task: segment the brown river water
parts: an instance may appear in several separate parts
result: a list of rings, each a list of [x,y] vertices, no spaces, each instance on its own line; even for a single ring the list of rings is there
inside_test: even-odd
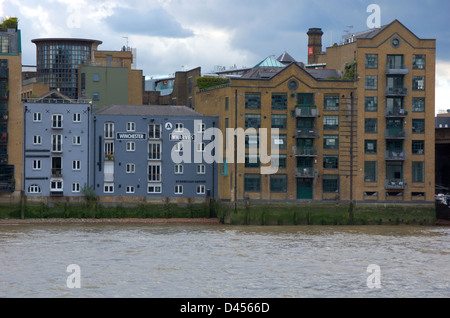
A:
[[[394,298],[413,297],[429,297],[448,298],[450,294],[450,227],[392,226],[231,226],[215,224],[0,224],[0,298],[22,298],[87,297],[91,298],[132,297],[172,298],[177,297],[200,298],[289,298],[330,297],[349,298],[390,297]]]

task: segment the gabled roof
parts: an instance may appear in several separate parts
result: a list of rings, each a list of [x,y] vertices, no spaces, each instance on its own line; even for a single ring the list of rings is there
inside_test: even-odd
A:
[[[76,101],[68,97],[60,92],[56,89],[52,89],[54,90],[51,90],[37,98],[36,97],[36,101],[47,99],[63,100],[69,103],[76,103]]]
[[[198,117],[204,116],[204,115],[188,107],[184,106],[145,105],[144,105],[110,105],[102,108],[95,112],[96,115],[122,115],[153,116],[157,116]]]

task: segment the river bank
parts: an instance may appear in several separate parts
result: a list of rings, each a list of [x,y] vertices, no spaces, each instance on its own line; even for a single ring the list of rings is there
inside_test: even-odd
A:
[[[39,224],[221,224],[217,218],[180,218],[162,219],[124,218],[120,219],[116,218],[114,219],[110,218],[106,219],[84,218],[80,219],[74,218],[53,218],[47,219],[38,218],[34,219],[0,219],[0,225],[16,225]]]

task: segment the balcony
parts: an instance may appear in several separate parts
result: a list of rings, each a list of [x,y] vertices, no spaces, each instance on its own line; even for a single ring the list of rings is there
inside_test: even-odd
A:
[[[406,152],[401,150],[402,151],[396,150],[386,150],[385,155],[385,160],[390,161],[402,161],[406,160]]]
[[[317,107],[309,106],[297,106],[295,110],[295,113],[296,117],[318,117],[318,111]]]
[[[304,138],[308,139],[313,138],[318,138],[318,130],[314,128],[297,128],[296,131],[295,138],[299,138],[297,139]]]
[[[409,74],[409,66],[407,65],[386,65],[386,75],[405,75]]]
[[[1,154],[0,155],[0,164],[3,165],[8,164],[8,160],[9,158],[8,154],[4,153],[3,153]]]
[[[4,89],[0,89],[0,100],[5,101],[9,100],[9,91],[8,91]]]
[[[388,128],[387,130],[386,128],[385,135],[386,139],[406,139],[407,137],[406,131],[404,129],[398,128]]]
[[[105,154],[105,156],[104,160],[107,161],[114,161],[114,154]]]
[[[314,179],[318,177],[318,169],[314,168],[297,168],[295,174],[295,178],[299,178]]]
[[[387,108],[385,113],[386,117],[405,117],[408,115],[408,111],[406,109],[398,107],[394,108]]]
[[[62,169],[60,168],[52,168],[52,177],[60,177],[58,178],[62,177]]]
[[[0,143],[7,143],[8,141],[8,133],[6,132],[1,132],[0,135]]]
[[[403,190],[407,188],[407,181],[403,179],[386,179],[385,182],[385,189],[388,190]]]
[[[406,87],[386,87],[386,96],[390,97],[391,96],[395,97],[396,96],[400,97],[404,97],[408,96],[408,88]]]
[[[316,157],[318,156],[318,152],[317,148],[313,147],[294,147],[294,153],[296,157]]]

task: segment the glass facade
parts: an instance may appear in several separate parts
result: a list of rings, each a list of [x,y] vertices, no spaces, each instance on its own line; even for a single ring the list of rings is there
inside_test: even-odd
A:
[[[33,40],[37,47],[37,69],[38,75],[44,82],[49,84],[50,89],[59,89],[62,94],[74,99],[78,99],[78,67],[81,65],[89,65],[91,61],[93,48],[101,42],[92,40],[62,39],[44,39],[40,40]]]

